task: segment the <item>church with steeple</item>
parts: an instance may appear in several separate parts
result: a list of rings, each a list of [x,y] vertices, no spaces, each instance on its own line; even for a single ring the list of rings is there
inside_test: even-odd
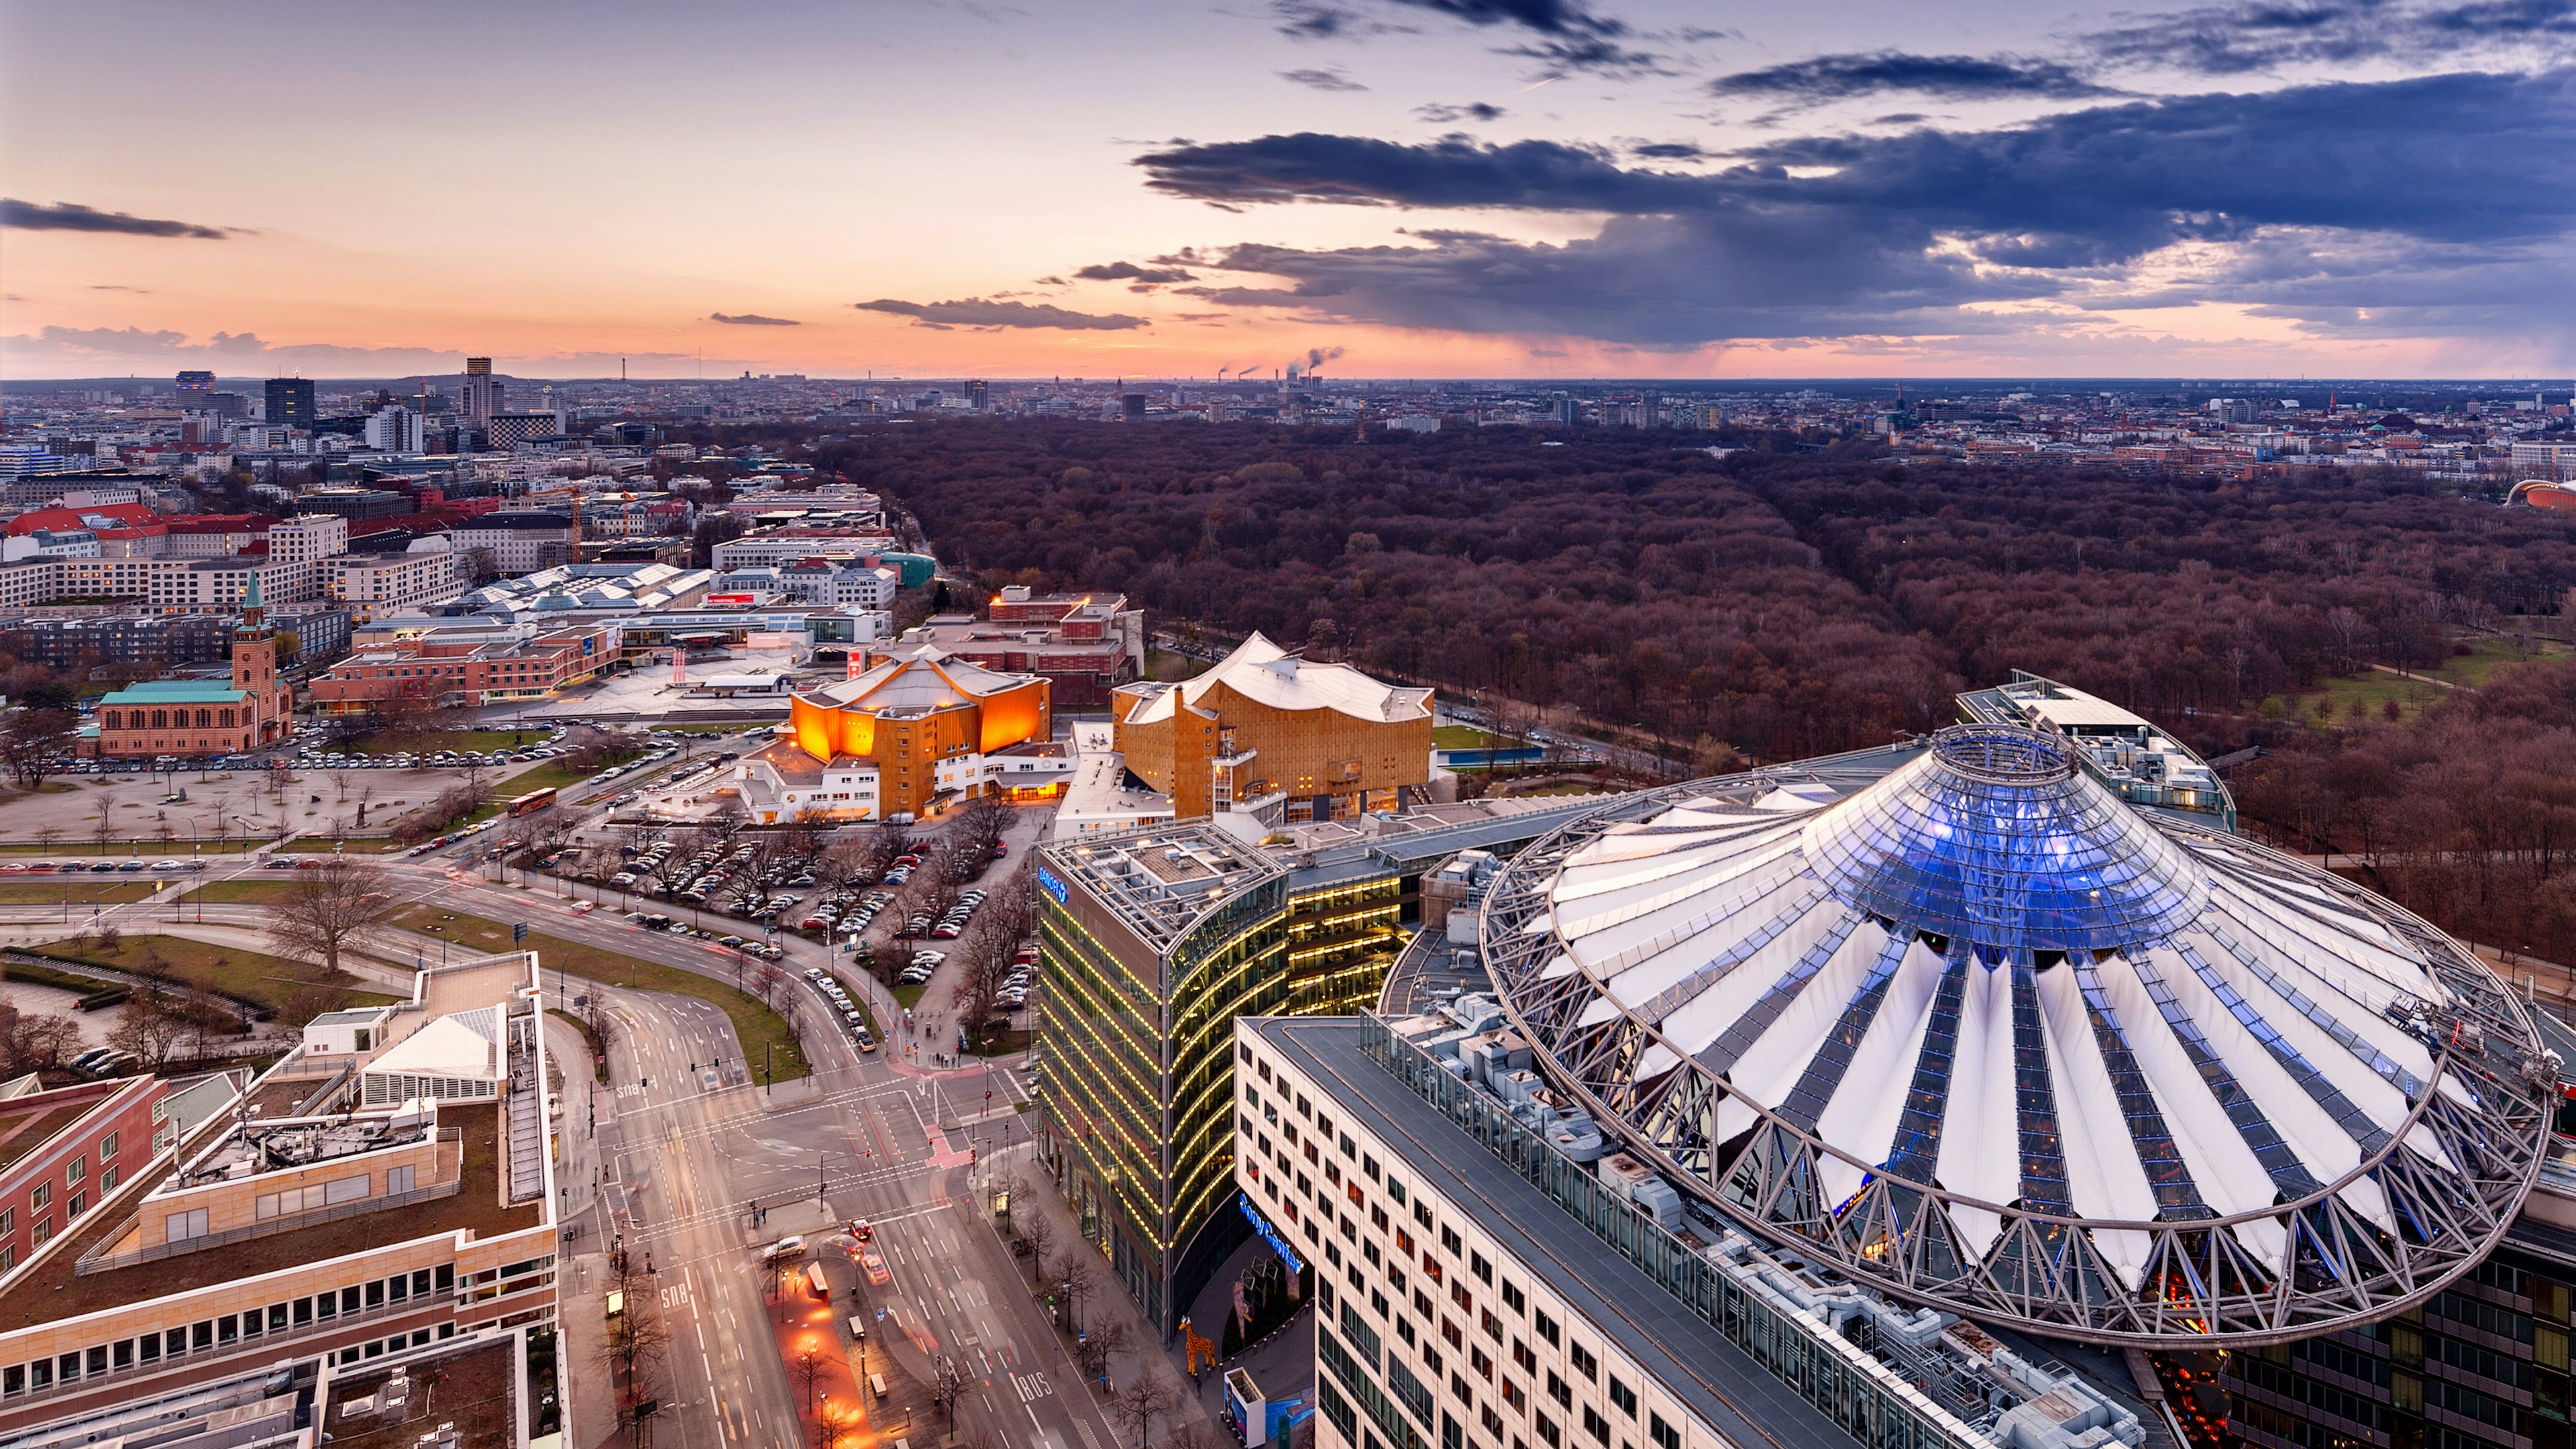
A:
[[[137,684],[107,695],[99,705],[95,753],[108,758],[143,759],[233,754],[247,751],[286,737],[291,728],[292,686],[278,678],[276,630],[266,622],[257,573],[253,573],[233,639],[230,685],[208,681],[164,680]]]

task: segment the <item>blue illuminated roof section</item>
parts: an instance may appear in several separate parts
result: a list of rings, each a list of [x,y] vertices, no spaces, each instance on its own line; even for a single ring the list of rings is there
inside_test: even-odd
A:
[[[1922,932],[1998,951],[2111,950],[2164,937],[2201,916],[2210,898],[2205,873],[2169,839],[2079,768],[2062,742],[2047,733],[1970,724],[1941,731],[1930,753],[1809,823],[1803,848],[1814,869],[1848,904]]]

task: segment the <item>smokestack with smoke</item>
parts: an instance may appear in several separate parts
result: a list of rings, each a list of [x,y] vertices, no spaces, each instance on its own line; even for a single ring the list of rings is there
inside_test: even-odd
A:
[[[1311,373],[1326,362],[1338,359],[1344,355],[1345,349],[1339,345],[1328,348],[1311,348],[1307,351],[1305,359],[1305,370]]]

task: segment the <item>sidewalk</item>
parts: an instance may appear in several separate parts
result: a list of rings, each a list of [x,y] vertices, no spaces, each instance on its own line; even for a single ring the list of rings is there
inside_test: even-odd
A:
[[[1203,1395],[1192,1388],[1185,1367],[1182,1342],[1176,1333],[1166,1346],[1161,1333],[1147,1322],[1142,1308],[1078,1234],[1078,1221],[1032,1141],[1001,1149],[977,1174],[981,1179],[1007,1187],[1012,1192],[1011,1213],[1015,1222],[1033,1213],[1049,1220],[1049,1253],[1056,1258],[1074,1250],[1094,1254],[1096,1286],[1081,1309],[1083,1325],[1097,1331],[1116,1321],[1125,1324],[1132,1347],[1128,1353],[1115,1357],[1107,1366],[1108,1385],[1090,1384],[1093,1403],[1105,1406],[1110,1395],[1142,1373],[1157,1373],[1173,1391],[1179,1408],[1156,1422],[1153,1442],[1162,1443],[1183,1423],[1199,1422],[1212,1427],[1223,1422],[1221,1398],[1212,1411]],[[1075,1334],[1059,1328],[1058,1337],[1068,1356],[1075,1355]],[[1028,1292],[1031,1267],[1028,1259],[1018,1259],[1020,1287]],[[1216,1385],[1218,1375],[1208,1374],[1205,1385]]]

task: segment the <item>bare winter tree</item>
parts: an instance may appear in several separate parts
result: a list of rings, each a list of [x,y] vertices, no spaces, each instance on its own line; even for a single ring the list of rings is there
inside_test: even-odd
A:
[[[659,1313],[659,1294],[648,1277],[637,1271],[631,1257],[622,1251],[612,1255],[609,1287],[621,1295],[621,1312],[608,1322],[608,1330],[595,1355],[597,1366],[611,1377],[618,1420],[632,1428],[640,1445],[643,1419],[636,1410],[657,1400],[662,1368],[671,1340],[668,1326]]]
[[[1016,1207],[1022,1200],[1016,1191],[1011,1198],[1015,1206],[1014,1217],[1018,1224],[1018,1236],[1029,1245],[1033,1281],[1044,1273],[1044,1265],[1051,1259],[1055,1233],[1053,1220],[1037,1211],[1019,1212]]]
[[[1139,1364],[1135,1376],[1113,1394],[1109,1406],[1111,1416],[1131,1433],[1137,1449],[1145,1449],[1154,1422],[1176,1409],[1181,1404],[1178,1392],[1156,1372],[1149,1358]]]
[[[0,729],[0,761],[23,789],[35,790],[53,770],[57,759],[67,752],[78,726],[77,716],[67,710],[28,708],[14,713],[5,729]]]
[[[155,1072],[167,1064],[188,1033],[189,1023],[177,1009],[176,999],[147,987],[132,994],[123,1006],[118,1025],[109,1033],[109,1045],[133,1055]]]
[[[376,863],[333,856],[311,871],[298,871],[284,898],[271,908],[268,934],[284,953],[294,958],[314,961],[336,972],[341,954],[356,934],[385,920],[391,913],[394,893],[391,875]]]
[[[954,1423],[954,1410],[958,1400],[972,1381],[971,1376],[952,1356],[943,1356],[934,1372],[928,1391],[932,1404],[941,1410],[944,1419],[952,1428]]]

